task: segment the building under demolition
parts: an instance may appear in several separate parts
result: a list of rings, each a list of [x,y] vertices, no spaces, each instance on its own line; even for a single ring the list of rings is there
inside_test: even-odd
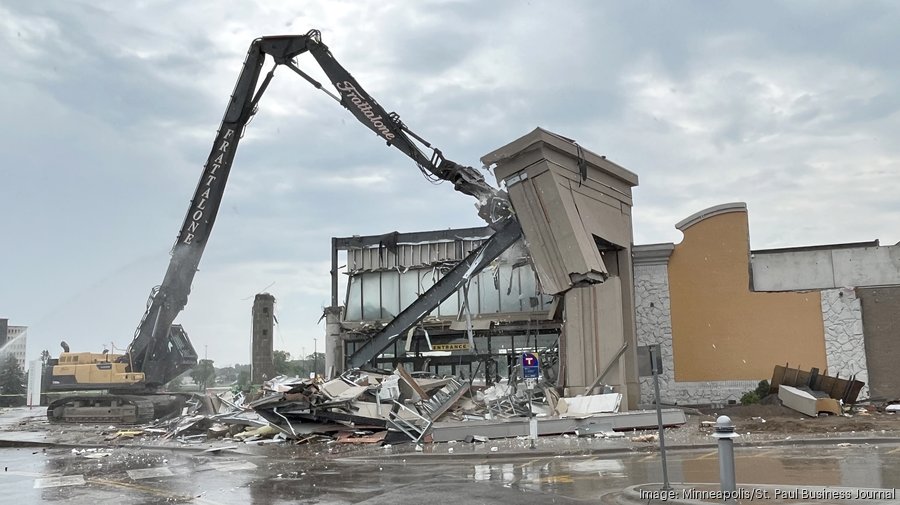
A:
[[[609,388],[624,394],[623,409],[652,401],[652,382],[637,377],[637,346],[659,344],[662,356],[661,401],[672,404],[712,404],[734,402],[764,379],[771,379],[775,365],[791,365],[869,383],[861,397],[899,398],[900,383],[890,369],[900,332],[900,244],[884,248],[875,242],[751,251],[746,205],[740,203],[724,204],[701,211],[674,225],[685,235],[681,242],[632,246],[630,189],[638,183],[635,175],[563,138],[540,129],[482,158],[504,183],[523,230],[522,238],[403,333],[389,340],[371,362],[388,370],[401,364],[412,370],[493,382],[518,373],[519,357],[524,352],[537,352],[545,361],[544,376],[568,396]],[[332,307],[326,310],[328,366],[335,371],[346,367],[384,326],[480,246],[495,232],[491,227],[337,238],[332,241]]]
[[[623,406],[635,407],[639,397],[634,324],[632,265],[631,191],[638,181],[636,175],[570,140],[538,128],[527,135],[481,158],[485,165],[491,165],[507,191],[522,235],[489,265],[459,283],[457,288],[423,312],[409,315],[413,303],[429,296],[444,279],[457,274],[459,264],[476,265],[481,248],[500,233],[509,233],[509,225],[496,232],[492,227],[451,231],[333,239],[332,308],[326,311],[328,365],[336,369],[367,361],[388,368],[402,363],[414,370],[463,375],[490,383],[512,374],[522,351],[538,352],[545,359],[544,376],[567,394],[580,394],[604,384],[623,394]],[[342,306],[339,298],[338,257],[346,253],[348,282]],[[388,336],[378,330],[386,323],[405,318],[413,323]]]

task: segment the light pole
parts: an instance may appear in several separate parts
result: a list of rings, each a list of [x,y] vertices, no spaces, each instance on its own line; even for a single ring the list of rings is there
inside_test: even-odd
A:
[[[313,337],[314,344],[313,363],[313,372],[316,378],[317,376],[317,338]]]

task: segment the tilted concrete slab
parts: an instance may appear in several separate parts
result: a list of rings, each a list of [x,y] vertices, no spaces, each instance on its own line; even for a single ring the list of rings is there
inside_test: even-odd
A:
[[[632,242],[631,212],[633,188],[639,181],[635,174],[557,134],[538,128],[530,133],[482,157],[485,166],[495,165],[496,178],[505,183],[514,209],[521,224],[543,288],[550,294],[560,293],[580,282],[602,282],[609,273],[598,247],[597,239],[628,249]]]
[[[620,413],[591,415],[580,417],[558,418],[537,418],[537,427],[538,435],[554,435],[572,433],[589,428],[596,432],[605,431],[626,431],[636,429],[652,429],[657,427],[657,412],[646,410]],[[506,420],[469,421],[461,422],[438,422],[433,425],[431,434],[435,442],[444,442],[464,439],[469,435],[480,435],[490,439],[529,436],[529,418],[514,418]],[[684,411],[677,409],[662,409],[663,426],[678,426],[687,422]]]
[[[631,252],[633,237],[631,216],[632,188],[638,184],[638,176],[624,168],[562,136],[539,128],[481,158],[486,167],[493,165],[496,178],[504,183],[519,222],[543,292],[563,298],[565,312],[561,352],[564,358],[561,368],[562,385],[569,394],[580,393],[595,381],[623,345],[627,349],[611,366],[603,382],[624,395],[623,405],[635,409],[639,397],[633,295],[633,273]]]

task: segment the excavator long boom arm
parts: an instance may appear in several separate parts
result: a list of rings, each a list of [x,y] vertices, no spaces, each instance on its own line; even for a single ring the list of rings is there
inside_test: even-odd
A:
[[[197,356],[186,335],[173,321],[186,305],[192,282],[216,218],[237,148],[246,126],[257,110],[257,104],[271,81],[278,66],[284,65],[338,101],[369,129],[411,158],[425,174],[432,178],[451,182],[456,190],[476,198],[480,216],[497,226],[511,216],[506,195],[486,183],[479,171],[444,158],[440,151],[405,126],[397,114],[386,112],[334,58],[315,29],[304,35],[262,37],[252,42],[188,210],[171,252],[171,259],[162,283],[151,291],[146,311],[125,356],[134,372],[144,372],[146,385],[152,388],[167,382],[196,364]],[[305,52],[310,52],[338,92],[338,96],[329,91],[297,66],[295,58]],[[267,56],[274,60],[274,66],[260,81]],[[420,146],[432,151],[427,155]]]

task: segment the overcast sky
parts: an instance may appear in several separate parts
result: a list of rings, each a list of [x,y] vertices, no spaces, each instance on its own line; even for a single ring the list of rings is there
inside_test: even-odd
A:
[[[0,46],[3,50],[0,139],[0,316],[29,327],[29,356],[35,359],[43,348],[56,355],[63,338],[76,350],[99,351],[106,345],[128,346],[151,288],[162,280],[172,247],[251,39],[264,35],[301,34],[317,27],[334,55],[383,106],[457,162],[479,167],[479,157],[540,126],[568,137],[640,175],[634,210],[635,243],[680,242],[674,223],[701,209],[724,202],[745,201],[749,207],[751,246],[755,249],[880,239],[883,246],[900,241],[900,57],[900,6],[892,2],[817,2],[385,1],[375,2],[51,1],[0,0]],[[218,366],[249,362],[250,311],[254,295],[266,289],[277,298],[275,347],[297,355],[322,349],[321,309],[330,303],[330,237],[481,225],[470,197],[427,183],[407,157],[388,147],[340,106],[282,66],[240,146],[216,225],[181,318],[201,357],[207,354]],[[304,55],[298,65],[327,83],[311,57]]]

